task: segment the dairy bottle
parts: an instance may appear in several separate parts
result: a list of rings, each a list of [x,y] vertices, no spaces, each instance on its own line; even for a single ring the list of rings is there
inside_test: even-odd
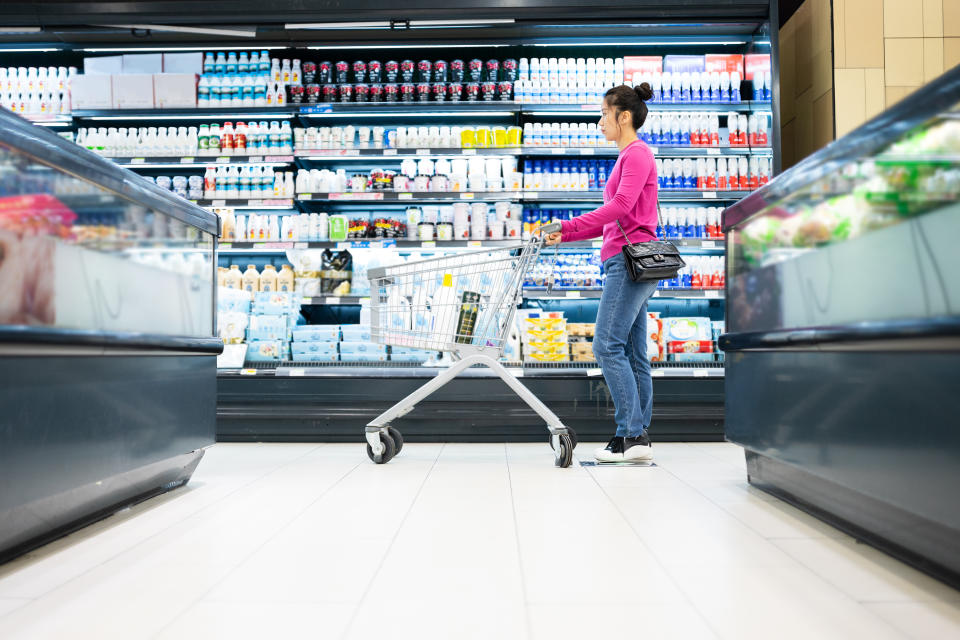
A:
[[[278,275],[273,265],[269,264],[265,266],[263,271],[260,276],[260,292],[273,292],[277,291],[278,279]]]
[[[282,292],[293,292],[295,284],[295,275],[290,264],[283,264],[277,278],[277,291]]]
[[[239,269],[238,265],[231,265],[229,270],[224,275],[224,287],[232,289],[241,289],[242,285],[243,277]]]
[[[255,265],[249,264],[242,278],[242,289],[252,293],[260,290],[260,275],[257,271]]]

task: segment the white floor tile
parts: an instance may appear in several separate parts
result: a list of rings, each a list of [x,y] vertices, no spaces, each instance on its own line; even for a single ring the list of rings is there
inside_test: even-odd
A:
[[[913,640],[942,640],[960,638],[960,604],[943,602],[921,603],[901,602],[899,603],[867,603],[865,607]]]
[[[346,638],[350,640],[370,640],[384,638],[403,640],[524,640],[528,637],[526,616],[522,602],[492,598],[484,599],[456,599],[438,603],[423,599],[408,599],[399,594],[388,599],[366,601],[358,610]]]
[[[626,638],[641,638],[645,640],[714,640],[718,638],[695,609],[687,603],[655,603],[635,602],[629,606],[609,604],[587,605],[578,604],[550,605],[530,605],[529,612],[533,640],[555,640],[559,638],[598,638],[603,637]]]
[[[338,639],[342,636],[355,610],[355,605],[319,604],[201,602],[192,606],[156,636],[157,640],[180,640],[194,638],[209,640],[262,640],[266,638],[289,640],[305,639],[316,640]]]
[[[960,592],[867,545],[848,540],[819,540],[786,539],[772,541],[779,547],[825,580],[858,601],[927,601],[940,600],[960,603]]]
[[[30,603],[33,600],[25,598],[0,598],[0,617],[1,617],[17,609]]]

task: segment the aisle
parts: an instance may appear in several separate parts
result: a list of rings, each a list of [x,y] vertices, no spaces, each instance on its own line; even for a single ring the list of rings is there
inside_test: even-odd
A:
[[[656,468],[555,468],[546,444],[410,444],[386,468],[370,464],[358,445],[274,444],[222,444],[211,448],[188,488],[147,502],[0,568],[0,638],[232,638],[481,638],[493,640],[610,637],[701,639],[947,638],[960,636],[960,594],[746,485],[742,450],[727,444],[655,444]],[[592,446],[583,443],[577,453],[588,457]]]

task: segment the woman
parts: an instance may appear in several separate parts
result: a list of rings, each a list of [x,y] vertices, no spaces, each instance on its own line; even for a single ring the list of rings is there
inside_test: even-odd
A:
[[[635,88],[623,85],[607,90],[602,105],[602,116],[599,125],[606,139],[618,143],[619,156],[604,189],[604,205],[593,211],[563,222],[561,231],[546,236],[547,245],[590,239],[603,235],[601,254],[606,279],[598,311],[593,349],[615,404],[616,434],[605,448],[594,451],[596,459],[603,462],[648,460],[652,458],[651,445],[647,434],[652,412],[652,382],[646,349],[647,301],[656,290],[657,282],[633,282],[627,273],[622,252],[626,235],[632,243],[656,240],[658,187],[654,156],[645,143],[638,139],[637,131],[643,124],[648,112],[646,102],[653,96],[650,84],[644,83]]]

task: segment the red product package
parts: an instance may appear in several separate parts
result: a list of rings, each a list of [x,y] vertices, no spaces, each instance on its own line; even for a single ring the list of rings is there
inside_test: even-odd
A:
[[[661,73],[663,68],[663,58],[660,56],[626,56],[623,58],[624,64],[624,79],[628,83],[634,82],[634,75],[638,75],[637,82],[640,77],[646,78],[651,76],[655,73]]]
[[[752,80],[755,72],[760,71],[767,72],[771,70],[771,59],[769,54],[747,54],[745,57],[745,75],[744,79],[748,80]]]
[[[708,72],[716,72],[721,73],[725,71],[729,73],[738,72],[743,79],[744,71],[744,56],[740,54],[705,54],[705,70]]]
[[[709,340],[690,340],[688,341],[669,341],[667,344],[668,354],[686,353],[713,353],[713,342]]]

